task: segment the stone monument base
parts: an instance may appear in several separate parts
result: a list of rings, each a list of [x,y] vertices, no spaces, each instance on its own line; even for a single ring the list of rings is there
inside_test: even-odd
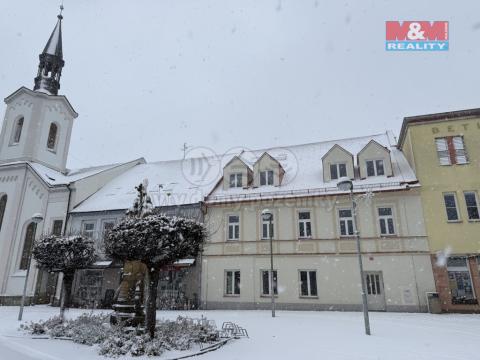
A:
[[[131,326],[136,327],[144,324],[145,320],[145,316],[143,310],[143,306],[141,312],[139,313],[134,305],[126,304],[114,304],[112,307],[115,312],[110,315],[110,322],[112,325],[116,325]]]

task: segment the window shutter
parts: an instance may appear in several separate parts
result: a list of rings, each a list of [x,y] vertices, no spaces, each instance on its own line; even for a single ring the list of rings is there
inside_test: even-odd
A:
[[[435,142],[438,156],[440,164],[441,165],[451,165],[447,140],[446,138],[438,138],[434,140],[436,141]]]
[[[464,164],[468,162],[467,155],[467,154],[465,150],[463,138],[462,136],[453,136],[452,141],[455,153],[456,161],[459,164]]]

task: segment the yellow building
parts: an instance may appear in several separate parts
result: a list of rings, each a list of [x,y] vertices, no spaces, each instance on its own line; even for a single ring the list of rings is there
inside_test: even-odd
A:
[[[479,211],[480,171],[480,109],[458,111],[410,117],[404,118],[398,145],[415,171],[421,185],[421,195],[425,224],[430,245],[432,264],[437,291],[441,298],[443,311],[480,311],[478,300],[480,293],[479,265],[480,261],[480,218]]]

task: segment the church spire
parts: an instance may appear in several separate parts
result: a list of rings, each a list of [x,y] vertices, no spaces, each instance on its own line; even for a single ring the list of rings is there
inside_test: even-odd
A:
[[[39,64],[37,77],[35,79],[35,83],[34,90],[44,91],[50,94],[57,95],[60,88],[60,79],[62,70],[64,65],[62,45],[62,32],[61,28],[63,16],[62,17],[63,8],[63,4],[60,8],[60,14],[57,16],[58,20],[56,25],[43,51],[39,56]]]

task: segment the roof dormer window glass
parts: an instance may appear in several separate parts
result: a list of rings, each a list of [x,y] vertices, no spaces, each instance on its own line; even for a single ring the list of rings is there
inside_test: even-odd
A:
[[[274,172],[271,170],[260,171],[260,184],[261,186],[270,185],[274,185]]]
[[[346,177],[347,175],[346,163],[338,163],[334,164],[330,164],[330,169],[331,179],[333,180],[338,179],[342,177]]]
[[[229,181],[230,188],[238,188],[243,186],[242,183],[242,173],[233,173],[235,174],[230,174],[230,183]]]
[[[384,164],[383,160],[368,160],[367,162],[366,160],[367,170],[367,176],[380,176],[385,175]]]

